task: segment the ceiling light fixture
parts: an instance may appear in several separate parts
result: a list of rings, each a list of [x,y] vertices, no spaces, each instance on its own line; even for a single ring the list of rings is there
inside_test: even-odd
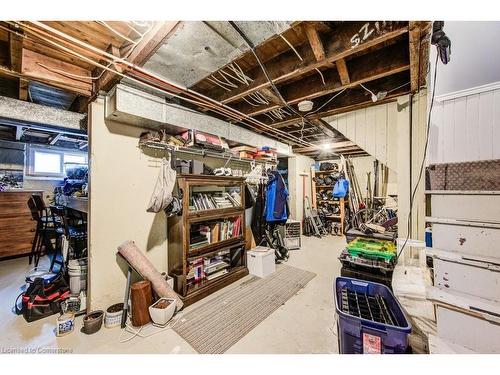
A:
[[[324,144],[323,143],[321,147],[325,150],[329,150],[331,148],[331,144],[327,143]]]
[[[366,87],[362,84],[360,84],[360,86],[371,94],[371,98],[372,102],[376,102],[383,99],[388,95],[387,91],[380,91],[376,94],[372,91]]]
[[[303,112],[307,112],[312,110],[313,106],[313,102],[308,100],[305,100],[298,103],[298,107],[299,111]]]

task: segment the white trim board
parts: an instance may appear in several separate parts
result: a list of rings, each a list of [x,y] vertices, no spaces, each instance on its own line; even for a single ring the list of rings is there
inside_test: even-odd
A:
[[[457,98],[476,94],[488,91],[492,91],[500,88],[500,80],[499,82],[495,82],[475,87],[457,91],[446,94],[440,95],[435,97],[435,100],[439,102],[450,100]]]

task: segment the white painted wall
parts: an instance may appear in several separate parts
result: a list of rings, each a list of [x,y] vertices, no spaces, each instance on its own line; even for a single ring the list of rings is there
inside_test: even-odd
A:
[[[391,103],[384,104],[345,113],[324,118],[330,125],[336,129],[346,137],[358,145],[367,152],[394,171],[397,171],[397,123],[396,119],[397,107],[396,101]]]
[[[498,84],[488,85],[475,89],[450,95],[441,101],[436,100],[432,111],[431,120],[428,156],[427,160],[428,164],[441,163],[474,161],[479,160],[500,159],[500,81]],[[438,75],[448,67],[439,67]]]
[[[138,147],[138,138],[143,129],[105,120],[103,100],[99,99],[90,105],[89,122],[90,174],[90,190],[89,241],[90,283],[89,308],[94,309],[105,309],[110,305],[123,300],[126,280],[126,270],[122,261],[116,258],[117,246],[126,240],[133,240],[160,271],[167,270],[167,243],[166,218],[163,212],[157,214],[145,212],[158,175],[159,165],[152,161],[150,157],[142,154]]]
[[[302,221],[303,215],[303,177],[298,174],[303,173],[307,173],[306,182],[306,194],[309,198],[309,201],[312,206],[311,185],[311,167],[315,162],[313,158],[301,155],[296,155],[288,158],[288,174],[289,194],[290,218]]]
[[[451,40],[451,60],[449,64],[445,66],[441,65],[438,68],[438,76],[436,88],[436,94],[437,96],[486,84],[500,81],[500,70],[498,67],[498,61],[500,61],[500,44],[498,41],[500,34],[500,22],[496,21],[489,22],[463,21],[445,21],[444,31]],[[431,46],[430,60],[433,67],[437,50]]]

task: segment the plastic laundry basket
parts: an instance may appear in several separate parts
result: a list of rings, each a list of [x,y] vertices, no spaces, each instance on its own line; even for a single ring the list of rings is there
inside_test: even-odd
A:
[[[411,325],[406,318],[400,305],[388,287],[382,284],[349,278],[337,277],[335,283],[335,298],[336,312],[338,316],[337,326],[339,343],[339,352],[342,354],[366,354],[370,353],[389,354],[406,353],[408,349],[408,336],[411,332]],[[342,290],[347,290],[361,297],[382,298],[384,305],[390,313],[391,320],[393,320],[394,324],[385,324],[378,321],[367,319],[342,311]]]

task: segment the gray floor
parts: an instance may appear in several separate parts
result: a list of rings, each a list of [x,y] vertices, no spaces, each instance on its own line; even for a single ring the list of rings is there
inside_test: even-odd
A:
[[[334,324],[333,279],[340,274],[340,263],[337,258],[345,243],[344,237],[329,236],[321,239],[303,237],[303,246],[301,250],[292,252],[288,264],[300,268],[314,272],[318,275],[302,290],[226,352],[230,353],[338,353],[337,340]],[[24,283],[24,276],[30,269],[26,258],[0,262],[0,333],[0,351],[26,349],[42,352],[57,349],[74,353],[196,353],[187,343],[171,329],[165,330],[147,338],[136,337],[124,343],[119,342],[130,336],[118,328],[108,329],[103,328],[94,335],[88,336],[78,331],[82,325],[82,317],[77,318],[75,331],[67,336],[58,338],[54,335],[56,315],[28,324],[22,317],[14,315],[12,308],[15,299],[20,292],[19,287]],[[195,304],[185,310],[194,308]]]

